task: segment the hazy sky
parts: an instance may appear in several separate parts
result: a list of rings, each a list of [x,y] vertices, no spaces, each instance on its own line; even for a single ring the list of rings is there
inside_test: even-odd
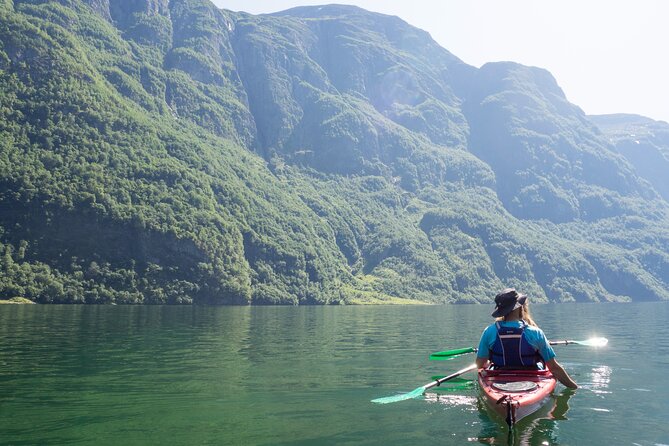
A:
[[[669,122],[669,0],[343,0],[335,3],[353,4],[372,11],[398,16],[413,25],[429,32],[439,44],[467,63],[478,67],[487,62],[507,60],[548,69],[555,77],[569,100],[579,106],[588,114],[634,113]],[[326,4],[333,2],[306,0],[213,0],[221,8],[256,14],[274,12],[296,6]]]

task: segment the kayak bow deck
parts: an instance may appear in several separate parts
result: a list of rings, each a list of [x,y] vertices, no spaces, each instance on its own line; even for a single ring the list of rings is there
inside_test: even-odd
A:
[[[549,370],[499,370],[481,369],[478,373],[478,380],[483,397],[490,408],[501,415],[506,421],[508,425],[512,426],[523,418],[537,411],[549,398],[556,385],[556,380]]]

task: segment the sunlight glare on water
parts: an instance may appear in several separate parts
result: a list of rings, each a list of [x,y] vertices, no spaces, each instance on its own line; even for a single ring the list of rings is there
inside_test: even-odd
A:
[[[608,339],[606,338],[600,337],[596,337],[586,340],[585,342],[581,342],[582,345],[585,345],[593,347],[605,347],[608,343]]]

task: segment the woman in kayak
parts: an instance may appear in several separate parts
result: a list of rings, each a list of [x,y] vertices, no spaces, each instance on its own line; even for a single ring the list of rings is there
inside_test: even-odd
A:
[[[496,308],[492,316],[499,319],[484,330],[479,344],[476,363],[479,368],[487,367],[491,363],[497,368],[533,368],[542,367],[544,363],[559,382],[569,388],[576,389],[577,385],[555,358],[555,354],[543,332],[532,319],[528,307],[527,296],[519,293],[514,288],[507,288],[495,297]]]

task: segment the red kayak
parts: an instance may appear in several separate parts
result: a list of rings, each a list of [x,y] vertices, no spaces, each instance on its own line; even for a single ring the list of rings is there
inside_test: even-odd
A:
[[[478,373],[478,380],[483,396],[488,406],[505,418],[508,425],[512,426],[523,418],[537,411],[549,398],[556,385],[556,380],[549,370],[500,370],[480,369]]]

